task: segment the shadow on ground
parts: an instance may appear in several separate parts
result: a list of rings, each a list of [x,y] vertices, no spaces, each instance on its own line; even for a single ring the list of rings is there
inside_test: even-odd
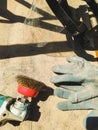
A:
[[[64,27],[45,22],[45,20],[55,20],[56,18],[56,17],[43,10],[36,7],[37,13],[41,15],[41,17],[37,19],[31,19],[31,21],[38,20],[39,25],[38,23],[37,25],[35,24],[30,26],[33,26],[41,28],[52,31],[65,34],[68,42],[60,41],[62,42],[53,42],[49,43],[48,41],[45,45],[42,45],[44,43],[31,43],[26,45],[22,45],[21,43],[17,45],[12,45],[0,46],[0,59],[13,58],[13,57],[28,56],[36,55],[41,54],[53,53],[58,52],[64,52],[73,51],[79,56],[83,57],[88,60],[92,61],[96,61],[97,59],[93,56],[87,53],[86,50],[87,49],[82,49],[82,52],[79,47],[78,51],[75,50],[74,42],[73,42],[71,34],[66,30],[66,27],[64,30]],[[8,1],[4,0],[3,7],[6,10],[2,10],[0,11],[1,15],[3,15],[7,18],[13,22],[23,22],[24,20],[24,18],[20,16],[16,16],[12,13],[7,10],[6,11],[7,2]],[[75,9],[71,7],[70,7],[73,13],[74,17],[74,19],[77,21],[75,22],[79,22],[79,20],[81,17],[86,15],[87,17],[86,11],[87,11],[84,4],[84,6],[80,6],[79,8]],[[28,3],[24,1],[16,0],[19,4],[23,4],[21,5],[28,7],[26,8],[30,8],[31,5]],[[28,21],[30,22],[30,20],[29,18],[26,22],[27,22],[26,24],[28,24]],[[37,45],[41,45],[42,47],[37,47]],[[96,51],[98,48],[95,44]],[[32,10],[34,7],[33,6],[32,4]],[[79,40],[82,42],[83,42],[81,39]],[[82,16],[81,13],[81,9],[82,11]],[[97,37],[96,35],[96,39],[97,41]],[[56,27],[57,29],[57,30],[55,29]],[[84,17],[83,20],[85,19]],[[98,28],[97,31],[98,33]],[[35,11],[34,9],[33,11]],[[86,43],[82,43],[84,44]],[[76,46],[78,46],[77,44]]]
[[[17,15],[16,15],[12,12],[7,9],[8,8],[7,5],[7,0],[1,0],[0,3],[0,16],[1,16],[7,19],[8,20],[4,20],[0,19],[0,22],[3,23],[8,23],[21,22],[23,23],[25,18],[25,17]]]
[[[68,46],[67,42],[60,41],[62,42],[55,42],[45,43],[47,44],[43,43],[27,44],[22,45],[24,44],[12,45],[7,45],[3,46],[5,45],[0,46],[0,59],[12,58],[17,57],[27,56],[31,56],[41,54],[53,53],[60,52],[64,52],[71,51],[71,50]],[[43,47],[38,47],[38,46],[42,46]]]
[[[43,102],[49,99],[47,98],[52,95],[53,95],[53,89],[47,86],[46,85],[42,91],[41,90],[37,97],[33,98],[32,99],[32,100],[28,108],[27,117],[28,118],[24,120],[27,121],[32,121],[37,122],[39,119],[41,115],[40,110],[39,112],[40,106],[38,106],[38,102],[41,101]],[[12,124],[14,126],[19,126],[21,122],[15,121],[8,121],[8,123]]]

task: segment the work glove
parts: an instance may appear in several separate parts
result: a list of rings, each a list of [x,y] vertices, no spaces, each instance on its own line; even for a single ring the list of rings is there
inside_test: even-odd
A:
[[[51,78],[51,82],[55,84],[57,86],[59,86],[59,89],[55,89],[54,92],[54,94],[61,98],[64,98],[69,100],[65,102],[62,102],[58,103],[57,107],[62,110],[66,110],[81,109],[91,109],[95,108],[97,104],[95,101],[95,96],[96,98],[98,95],[98,79],[97,81],[98,75],[98,67],[92,64],[84,59],[77,56],[71,56],[66,58],[68,63],[67,63],[64,65],[58,65],[53,67],[52,70],[53,72],[57,74],[57,76],[53,76],[55,77]],[[97,103],[97,102],[98,99],[96,99]],[[94,99],[92,99],[93,97]],[[93,102],[94,100],[94,104]],[[83,102],[84,101],[86,102]]]
[[[98,122],[98,84],[98,79],[97,81],[98,73],[98,67],[94,65],[82,58],[75,56],[69,56],[71,57],[67,57],[67,63],[64,65],[58,65],[53,67],[52,70],[53,72],[57,74],[57,76],[53,76],[55,77],[51,78],[51,82],[60,88],[54,90],[54,95],[55,95],[61,98],[65,99],[65,101],[61,102],[60,101],[57,105],[58,109],[63,110],[61,111],[78,110],[92,110],[85,118],[83,122],[84,125],[87,130],[92,130],[92,129],[97,127],[98,129],[98,126],[96,122]]]

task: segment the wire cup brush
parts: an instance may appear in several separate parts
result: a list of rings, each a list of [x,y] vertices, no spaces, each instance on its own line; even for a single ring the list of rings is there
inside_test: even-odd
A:
[[[28,77],[26,76],[24,76],[20,75],[16,77],[18,84],[18,92],[26,97],[35,97],[39,92],[45,85],[43,83],[36,80]]]

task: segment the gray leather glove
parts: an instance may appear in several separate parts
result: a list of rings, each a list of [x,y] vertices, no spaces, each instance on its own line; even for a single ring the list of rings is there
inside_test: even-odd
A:
[[[94,65],[82,58],[75,56],[71,56],[73,57],[67,57],[67,61],[69,62],[64,65],[58,65],[52,68],[52,71],[55,73],[57,73],[57,76],[53,77],[51,80],[51,82],[55,84],[57,86],[59,86],[59,89],[55,89],[54,92],[54,94],[61,98],[64,98],[69,100],[67,101],[58,103],[58,108],[62,110],[85,109],[96,109],[96,107],[98,103],[98,99],[96,98],[94,98],[98,96],[98,79],[97,81],[98,75],[98,67]],[[90,100],[87,100],[88,99]]]
[[[97,81],[98,75],[98,67],[94,65],[93,65],[88,61],[85,60],[85,59],[75,56],[76,57],[70,56],[72,57],[67,57],[67,63],[64,65],[58,65],[53,67],[52,70],[53,72],[57,74],[57,76],[53,77],[51,80],[52,84],[53,83],[60,88],[54,90],[54,94],[59,97],[62,98],[66,99],[65,101],[61,102],[58,103],[57,106],[60,110],[66,111],[71,110],[92,110],[85,118],[83,122],[84,125],[87,130],[97,130],[98,128],[98,79]]]

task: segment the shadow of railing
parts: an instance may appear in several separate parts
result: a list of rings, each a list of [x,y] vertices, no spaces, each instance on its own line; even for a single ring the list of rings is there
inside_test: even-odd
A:
[[[59,42],[50,42],[45,44],[43,43],[24,44],[12,45],[4,45],[0,46],[0,59],[4,59],[18,57],[27,56],[31,56],[41,54],[53,53],[60,52],[65,52],[72,51],[70,47],[69,49],[67,42],[61,41]],[[43,47],[38,47],[38,46],[42,46]]]

